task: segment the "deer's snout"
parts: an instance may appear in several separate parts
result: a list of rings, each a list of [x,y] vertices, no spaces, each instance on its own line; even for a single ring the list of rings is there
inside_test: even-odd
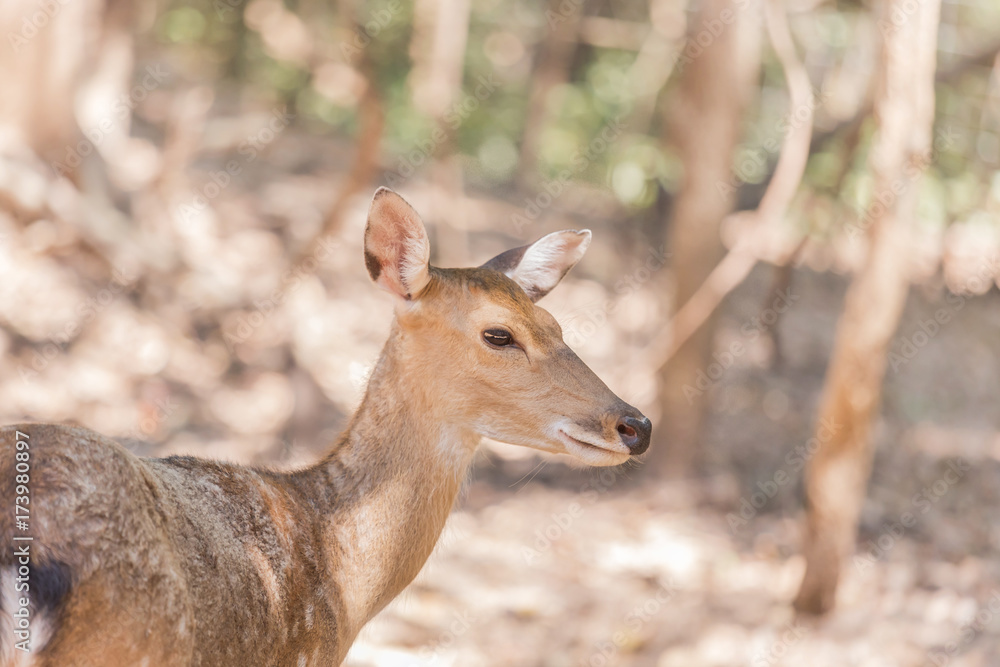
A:
[[[629,415],[619,418],[616,429],[623,443],[628,448],[630,455],[640,455],[648,449],[650,442],[652,429],[650,419],[638,413],[638,416]]]

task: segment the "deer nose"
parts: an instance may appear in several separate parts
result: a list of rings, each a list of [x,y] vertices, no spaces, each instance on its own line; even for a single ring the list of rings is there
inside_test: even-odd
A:
[[[651,433],[651,423],[649,419],[644,416],[637,417],[631,416],[626,416],[619,419],[616,429],[625,445],[628,449],[631,455],[639,455],[643,453],[647,450],[650,443]]]

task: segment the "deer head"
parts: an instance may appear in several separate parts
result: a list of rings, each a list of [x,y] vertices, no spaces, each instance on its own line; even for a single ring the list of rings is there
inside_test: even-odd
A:
[[[477,268],[445,269],[429,266],[430,247],[424,226],[417,212],[397,193],[381,187],[372,201],[365,233],[365,262],[372,280],[394,297],[396,318],[388,346],[410,383],[406,390],[439,420],[496,440],[555,453],[567,453],[590,465],[616,465],[647,450],[652,429],[648,418],[615,395],[563,341],[561,328],[554,316],[534,303],[553,289],[583,255],[592,239],[590,230],[554,232],[529,245],[504,252]]]

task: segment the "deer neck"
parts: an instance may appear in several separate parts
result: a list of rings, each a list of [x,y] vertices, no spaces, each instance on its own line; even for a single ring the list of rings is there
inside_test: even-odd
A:
[[[411,582],[428,558],[443,529],[466,474],[479,439],[476,434],[445,422],[425,385],[426,378],[403,366],[400,335],[395,327],[374,370],[364,398],[342,439],[329,455],[307,473],[333,491],[325,495],[331,505],[320,520],[330,577],[336,582],[341,610],[347,621],[342,629],[353,638],[358,630]]]

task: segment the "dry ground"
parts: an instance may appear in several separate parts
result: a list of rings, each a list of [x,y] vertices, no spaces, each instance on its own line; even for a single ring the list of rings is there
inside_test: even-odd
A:
[[[813,260],[792,275],[793,307],[765,332],[749,336],[744,325],[764,316],[775,298],[773,269],[761,266],[725,303],[718,336],[719,350],[739,339],[747,349],[708,388],[712,405],[698,476],[680,483],[656,480],[639,466],[601,474],[539,459],[528,451],[486,446],[443,539],[418,581],[368,628],[349,658],[349,665],[698,666],[727,665],[987,666],[1000,664],[1000,520],[996,511],[1000,482],[1000,298],[995,290],[977,298],[950,299],[934,279],[914,289],[894,349],[899,354],[888,374],[874,470],[858,550],[872,555],[847,566],[838,612],[821,622],[793,618],[789,604],[804,566],[798,556],[801,472],[795,449],[808,448],[816,404],[846,281]],[[317,152],[291,138],[269,154],[270,178],[247,169],[246,180],[226,189],[186,225],[172,229],[154,196],[136,200],[136,223],[98,216],[85,225],[44,217],[0,220],[0,419],[77,422],[106,433],[139,440],[134,450],[143,454],[187,453],[284,466],[308,463],[332,440],[355,405],[389,325],[390,302],[366,280],[360,250],[366,200],[355,201],[327,259],[273,310],[256,306],[292,267],[287,260],[315,233],[341,177],[335,165],[302,163]],[[405,192],[432,223],[447,215],[453,225],[435,225],[432,234],[442,265],[482,262],[496,252],[560,227],[592,226],[596,240],[581,266],[543,304],[558,316],[572,345],[618,393],[655,417],[655,383],[644,350],[664,325],[663,292],[669,271],[641,272],[638,264],[662,250],[655,233],[643,238],[640,224],[616,229],[620,214],[586,192],[570,193],[532,229],[514,229],[509,218],[518,205],[480,196],[454,203],[416,181]],[[231,347],[224,337],[262,313],[244,342]],[[950,321],[930,333],[920,325],[942,308]],[[125,271],[120,291],[108,267]]]
[[[804,564],[798,555],[800,479],[785,457],[807,443],[843,281],[830,276],[799,272],[792,285],[803,297],[782,322],[783,363],[778,371],[743,361],[732,367],[713,389],[713,408],[703,477],[684,483],[659,482],[632,468],[617,475],[548,467],[537,473],[533,461],[483,456],[466,499],[433,558],[412,589],[377,619],[352,654],[351,665],[621,665],[673,667],[747,665],[984,666],[1000,664],[1000,570],[996,500],[1000,472],[997,399],[1000,351],[996,294],[971,301],[916,355],[890,372],[876,462],[856,560],[846,569],[838,611],[826,621],[795,618],[790,607]],[[722,337],[736,334],[770,281],[764,269],[735,295],[725,314]],[[939,303],[916,293],[909,303],[898,346]],[[764,506],[740,516],[743,498]],[[793,481],[776,486],[777,472],[784,470]]]

